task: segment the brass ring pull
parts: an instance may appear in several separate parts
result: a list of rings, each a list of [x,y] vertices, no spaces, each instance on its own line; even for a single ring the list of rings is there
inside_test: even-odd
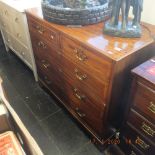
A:
[[[45,43],[41,41],[39,41],[38,44],[38,46],[43,48],[44,49],[48,48],[47,47]]]
[[[85,97],[85,95],[80,95],[78,89],[76,88],[74,88],[74,94],[79,100],[83,100]]]
[[[152,103],[154,102],[150,102],[150,106],[148,107],[149,111],[150,111],[155,114],[155,104]]]
[[[78,70],[79,69],[75,69],[75,74],[77,79],[81,81],[85,80],[87,77],[87,75],[86,74],[82,75],[81,76]]]
[[[36,28],[40,34],[43,34],[44,32],[43,28],[42,28],[38,25],[37,24]]]
[[[75,49],[74,51],[75,51],[77,59],[81,61],[85,61],[87,58],[87,57],[82,50]]]
[[[150,148],[150,146],[144,142],[141,138],[137,136],[137,139],[135,140],[136,144],[137,144],[142,148],[145,150],[149,148]]]
[[[79,108],[76,108],[76,113],[82,118],[86,116],[86,114],[85,114],[81,112],[80,112]]]
[[[152,137],[154,137],[155,132],[152,128],[145,124],[145,122],[143,122],[141,128],[145,133]]]

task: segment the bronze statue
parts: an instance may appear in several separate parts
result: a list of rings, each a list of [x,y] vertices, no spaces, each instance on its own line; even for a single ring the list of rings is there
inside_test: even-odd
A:
[[[112,0],[111,3],[112,10],[111,19],[105,23],[104,31],[105,33],[113,36],[124,37],[140,37],[141,35],[141,30],[140,23],[142,8],[143,4],[143,0]],[[132,20],[128,20],[129,12],[131,5],[133,7],[133,11],[134,19],[131,21]],[[120,19],[120,13],[121,15],[121,22]]]

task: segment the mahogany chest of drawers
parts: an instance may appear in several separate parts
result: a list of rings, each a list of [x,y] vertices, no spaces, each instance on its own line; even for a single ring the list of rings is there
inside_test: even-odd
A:
[[[126,123],[125,122],[125,126],[122,131],[123,133],[123,139],[125,139],[126,143],[126,145],[125,150],[127,155],[129,154],[136,155],[141,155],[145,154],[146,155],[150,155],[154,154],[155,150],[155,59],[152,58],[136,68],[132,70],[133,76],[133,83],[131,91],[131,94],[129,102],[129,110]]]
[[[39,81],[51,92],[83,126],[95,137],[98,142],[104,144],[107,139],[114,134],[114,130],[117,125],[119,128],[119,123],[117,115],[122,101],[124,97],[126,87],[129,83],[130,75],[130,70],[137,65],[143,62],[154,54],[153,51],[154,43],[147,29],[143,28],[143,34],[142,38],[136,39],[129,39],[113,38],[102,34],[103,23],[77,28],[64,26],[50,23],[43,19],[41,8],[34,8],[26,11],[31,39],[36,62]],[[150,25],[147,26],[152,29]]]

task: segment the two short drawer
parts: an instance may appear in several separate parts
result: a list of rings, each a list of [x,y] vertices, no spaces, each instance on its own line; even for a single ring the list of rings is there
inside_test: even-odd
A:
[[[59,34],[56,30],[52,29],[49,28],[43,25],[42,26],[42,21],[37,20],[39,21],[37,21],[34,19],[28,16],[29,30],[33,32],[31,34],[33,33],[37,35],[39,37],[44,38],[44,39],[52,44],[52,46],[59,46]]]
[[[147,86],[147,85],[140,81],[139,80],[136,84],[136,89],[133,100],[133,105],[134,109],[138,110],[142,115],[148,119],[151,119],[154,124],[155,124],[155,90]]]
[[[76,64],[81,68],[99,80],[103,82],[104,81],[109,81],[111,76],[112,68],[112,63],[105,58],[101,57],[101,55],[93,53],[95,52],[90,51],[86,48],[80,45],[80,43],[74,41],[68,38],[63,36],[62,39],[62,45],[63,53],[64,57],[65,57]]]

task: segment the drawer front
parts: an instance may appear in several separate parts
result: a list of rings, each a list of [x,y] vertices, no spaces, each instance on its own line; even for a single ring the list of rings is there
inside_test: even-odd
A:
[[[134,151],[130,153],[132,153],[131,155],[134,153],[136,153],[134,154],[138,153],[142,154],[140,152],[144,153],[146,155],[150,155],[154,154],[155,150],[155,145],[147,140],[146,138],[141,135],[129,126],[127,126],[125,130],[125,132],[124,136],[126,140],[126,143],[129,143],[129,146],[131,146],[131,148],[135,148],[135,150],[139,150],[139,153],[138,151],[136,152]]]
[[[21,50],[21,54],[22,58],[25,62],[31,66],[32,66],[32,61],[30,53],[30,49],[29,49],[23,45],[21,45],[21,49],[19,50]]]
[[[12,14],[12,9],[10,10],[8,6],[2,2],[0,2],[1,8],[1,13],[3,18],[9,21],[10,18],[11,20]]]
[[[32,66],[32,60],[30,55],[30,51],[29,48],[26,47],[19,42],[19,41],[12,37],[12,48],[13,48],[15,53],[25,62],[28,64],[30,65],[28,66]]]
[[[28,45],[28,41],[26,35],[27,37],[27,31],[25,25],[26,24],[27,24],[25,19],[25,15],[24,13],[16,12],[12,20],[13,20],[13,27],[14,29],[12,33],[13,33],[14,37],[16,37],[16,39],[17,39],[25,45],[27,46]]]
[[[5,41],[7,44],[8,45],[11,47],[12,47],[12,38],[10,34],[4,30],[2,28],[2,31]]]
[[[1,19],[1,26],[2,30],[4,30],[8,32],[8,33],[12,33],[13,29],[12,25],[5,20],[3,19]]]
[[[155,121],[155,90],[152,89],[148,87],[144,84],[140,82],[137,82],[137,84],[136,93],[134,95],[133,104],[135,108],[136,109],[143,113],[147,118],[151,118],[153,121],[154,123]]]
[[[102,82],[102,83],[89,74],[85,72],[85,71],[78,67],[73,63],[68,60],[64,57],[60,60],[63,70],[63,71],[70,79],[69,83],[70,83],[78,87],[89,96],[98,104],[101,104],[103,107],[103,104],[106,102],[107,96],[108,87],[108,83],[106,83]]]
[[[51,44],[55,46],[59,46],[59,34],[56,30],[50,29],[46,27],[41,24],[43,22],[41,21],[36,21],[35,19],[28,17],[28,20],[29,28],[32,32],[33,33],[37,34],[38,36],[45,39],[51,43]]]
[[[55,48],[51,47],[52,46],[43,39],[31,33],[29,34],[31,34],[31,38],[33,50],[35,57],[36,58],[41,60],[45,59],[43,60],[48,60],[49,62],[54,63],[54,62],[59,63],[59,62],[61,58],[60,50]]]
[[[62,37],[62,43],[63,51],[63,55],[70,60],[75,63],[81,68],[83,69],[90,74],[102,82],[103,80],[108,81],[110,80],[111,72],[112,68],[112,64],[109,62],[96,55],[91,51],[89,51],[81,46],[77,43],[76,42],[71,40],[66,37]]]
[[[129,114],[128,124],[131,124],[133,126],[145,136],[151,140],[153,142],[155,142],[155,125],[150,122],[136,112],[132,109]]]
[[[59,99],[67,104],[69,103],[65,102],[66,101],[66,97],[64,89],[64,87],[63,87],[65,83],[64,84],[63,80],[59,74],[60,73],[55,71],[57,70],[55,70],[51,67],[49,68],[45,68],[44,65],[36,60],[37,71],[39,78],[41,81],[42,82],[43,82],[48,89],[52,91],[52,93],[54,93]]]

